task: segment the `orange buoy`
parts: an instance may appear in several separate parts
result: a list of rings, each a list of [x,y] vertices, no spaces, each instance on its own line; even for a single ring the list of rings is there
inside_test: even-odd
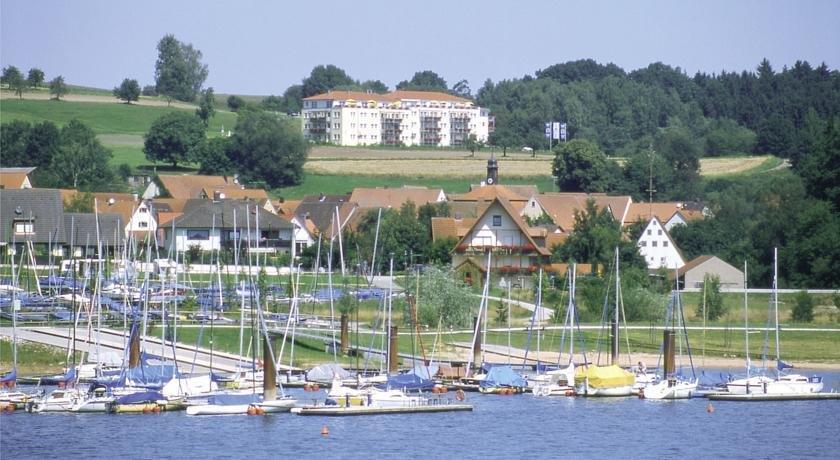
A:
[[[155,405],[152,410],[152,412],[156,413],[160,413],[161,411],[162,410],[160,405]]]
[[[255,406],[251,405],[249,405],[246,412],[250,416],[257,415],[257,411]]]
[[[304,391],[308,392],[311,391],[311,385],[309,383],[305,383],[303,389],[304,387]]]
[[[565,396],[574,396],[575,394],[574,390],[566,390],[565,392]]]
[[[313,384],[311,387],[311,391],[312,391],[316,392],[320,390],[320,386],[317,384]]]
[[[434,394],[439,394],[440,392],[440,388],[436,386],[434,386],[431,391]]]
[[[151,413],[151,408],[147,405],[145,405],[142,410],[143,415],[144,414],[148,414]]]
[[[464,401],[466,396],[464,391],[462,389],[458,389],[455,396],[457,401]]]
[[[441,387],[440,388],[440,393],[446,393],[448,392],[448,388],[447,386],[443,386]]]
[[[716,410],[715,409],[711,402],[709,402],[706,408],[707,413],[712,413]]]
[[[328,436],[329,432],[327,425],[323,425],[321,429],[321,435],[325,437]]]

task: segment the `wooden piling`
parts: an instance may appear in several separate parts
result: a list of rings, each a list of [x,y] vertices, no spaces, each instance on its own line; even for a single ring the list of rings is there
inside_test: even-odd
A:
[[[395,374],[398,370],[399,359],[398,354],[398,326],[391,326],[389,334],[389,339],[388,362],[389,363],[388,370],[389,374]]]
[[[276,380],[276,367],[272,355],[272,340],[269,334],[264,334],[263,341],[263,353],[264,361],[263,368],[264,374],[263,378],[264,382],[263,389],[263,401],[272,401],[276,400],[277,389]]]

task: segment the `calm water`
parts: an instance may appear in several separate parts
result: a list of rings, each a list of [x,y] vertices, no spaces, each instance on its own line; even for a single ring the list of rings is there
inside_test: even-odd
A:
[[[188,417],[182,412],[141,415],[69,414],[29,414],[21,412],[0,416],[0,459],[68,457],[72,458],[276,458],[282,456],[309,458],[432,458],[774,458],[835,457],[840,449],[840,401],[819,401],[750,403],[714,402],[715,412],[707,414],[705,399],[674,401],[648,401],[636,399],[535,398],[531,395],[501,396],[468,393],[468,402],[474,404],[475,412],[355,417],[303,417],[290,414],[263,416]],[[822,373],[829,388],[840,389],[840,373]],[[291,394],[311,398],[311,393],[291,389]],[[320,436],[321,426],[329,426],[329,437]]]

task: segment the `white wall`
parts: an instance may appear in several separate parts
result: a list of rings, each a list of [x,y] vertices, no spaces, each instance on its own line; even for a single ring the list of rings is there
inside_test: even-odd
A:
[[[658,219],[652,219],[643,232],[637,243],[640,253],[644,258],[649,269],[667,268],[670,269],[679,268],[686,264],[685,262],[669,236],[666,229],[659,223]]]

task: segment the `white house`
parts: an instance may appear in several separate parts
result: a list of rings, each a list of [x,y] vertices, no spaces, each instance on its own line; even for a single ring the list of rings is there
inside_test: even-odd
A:
[[[668,232],[658,218],[653,217],[649,222],[645,229],[642,233],[637,243],[640,253],[644,258],[649,269],[657,269],[661,268],[676,269],[680,268],[685,265],[685,261],[679,250],[674,243]]]

